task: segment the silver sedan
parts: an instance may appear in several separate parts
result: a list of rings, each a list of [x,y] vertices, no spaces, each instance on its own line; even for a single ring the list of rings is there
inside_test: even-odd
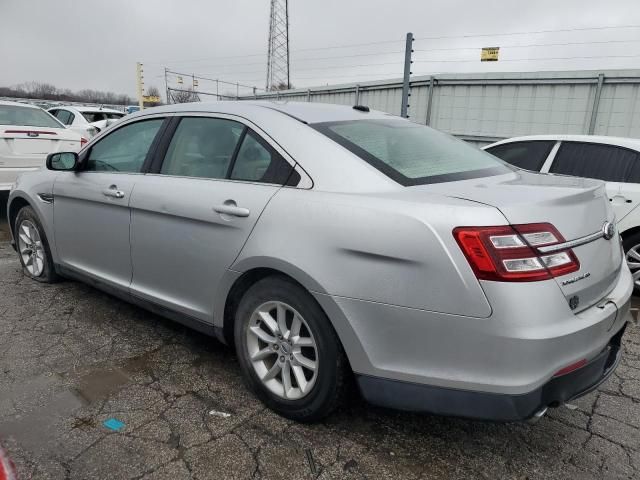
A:
[[[328,414],[341,402],[354,381],[365,398],[375,404],[408,410],[508,421],[539,418],[549,406],[557,406],[594,388],[612,373],[620,358],[620,342],[628,317],[633,282],[623,257],[613,215],[602,182],[585,179],[555,177],[518,170],[495,157],[438,131],[360,106],[352,107],[302,103],[221,102],[163,106],[132,115],[94,138],[80,153],[54,153],[47,158],[47,169],[21,176],[10,194],[8,209],[14,242],[26,275],[37,281],[52,282],[62,277],[80,280],[234,345],[249,387],[271,409],[298,421],[314,421]]]

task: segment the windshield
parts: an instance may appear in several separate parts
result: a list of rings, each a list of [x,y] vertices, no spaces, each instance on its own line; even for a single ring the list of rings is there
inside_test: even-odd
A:
[[[54,128],[66,128],[55,119],[48,113],[38,108],[26,107],[10,105],[0,105],[0,125],[7,125],[28,126]]]
[[[316,129],[363,159],[392,179],[405,186],[452,181],[507,173],[513,171],[506,164],[495,157],[451,136],[428,127],[401,120],[362,120],[320,123],[311,126]]]

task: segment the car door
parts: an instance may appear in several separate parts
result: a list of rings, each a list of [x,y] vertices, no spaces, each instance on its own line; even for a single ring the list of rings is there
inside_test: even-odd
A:
[[[506,162],[519,168],[539,172],[554,149],[556,141],[552,140],[534,140],[530,141],[519,141],[499,144],[484,150],[494,155]]]
[[[164,122],[164,117],[130,122],[97,141],[82,154],[81,171],[60,173],[54,184],[54,230],[57,252],[62,266],[78,271],[116,287],[128,289],[131,279],[130,234],[130,215],[129,204],[134,187],[141,174],[145,161],[150,157],[155,140]]]
[[[171,127],[172,135],[165,143],[165,153],[153,168],[155,173],[146,175],[136,186],[131,200],[132,216],[131,240],[133,269],[132,294],[202,321],[211,322],[214,306],[213,300],[218,284],[239,253],[268,202],[287,180],[297,174],[290,163],[266,141],[239,119],[229,116],[188,116],[174,119]]]
[[[626,148],[607,144],[567,141],[563,141],[550,168],[550,173],[554,173],[598,179],[606,182],[606,191],[615,213],[618,222],[623,218],[636,206],[640,200],[638,193],[633,193],[634,187],[626,187],[625,181],[630,176],[637,161],[637,152]]]

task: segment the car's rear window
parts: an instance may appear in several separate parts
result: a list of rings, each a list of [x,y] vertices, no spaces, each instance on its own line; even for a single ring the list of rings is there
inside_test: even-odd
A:
[[[6,125],[27,126],[53,128],[64,128],[64,126],[53,118],[50,114],[38,108],[27,107],[8,105],[0,105],[0,125]]]
[[[363,120],[319,123],[311,125],[316,129],[363,159],[392,179],[405,186],[444,182],[507,173],[512,171],[505,163],[467,143],[428,127],[397,119]]]
[[[104,120],[106,119],[105,114],[102,112],[83,112],[81,111],[82,116],[87,120],[87,122],[91,123]]]

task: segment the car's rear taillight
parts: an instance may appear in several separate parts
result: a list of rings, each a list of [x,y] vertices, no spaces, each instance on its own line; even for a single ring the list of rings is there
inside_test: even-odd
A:
[[[80,144],[81,148],[83,147],[88,143],[88,139],[87,139],[83,137],[81,137]]]
[[[479,227],[458,227],[453,230],[453,234],[475,273],[478,279],[498,281],[532,281],[545,280],[579,270],[580,264],[572,250],[568,249],[546,254],[537,253],[538,247],[562,243],[566,241],[553,225],[545,223],[519,225]]]

